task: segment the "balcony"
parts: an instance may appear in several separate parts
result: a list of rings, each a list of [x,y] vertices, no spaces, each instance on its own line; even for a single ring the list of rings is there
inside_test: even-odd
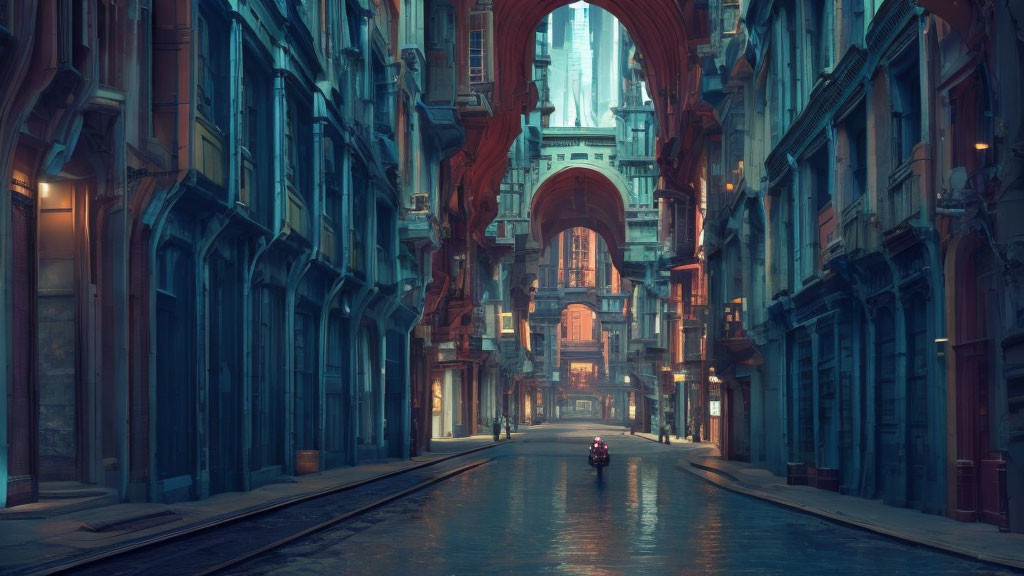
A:
[[[746,333],[743,324],[742,315],[745,314],[744,309],[744,299],[738,298],[723,305],[723,311],[724,317],[722,339],[729,339],[746,338]]]
[[[657,208],[648,209],[646,208],[629,207],[625,214],[627,222],[657,222],[659,218],[659,212]]]
[[[563,353],[597,353],[601,351],[601,342],[597,340],[581,340],[561,339],[560,346]]]
[[[460,149],[465,140],[465,130],[460,121],[459,114],[456,108],[452,106],[431,106],[426,104],[421,100],[417,100],[416,109],[420,114],[423,121],[421,127],[426,135],[431,148],[440,152],[441,158],[448,158]]]
[[[896,170],[891,176],[884,203],[881,211],[883,232],[891,231],[910,219],[920,214],[921,203],[920,182],[920,176],[912,169],[911,162],[907,162]]]
[[[591,289],[596,288],[596,274],[595,270],[583,268],[570,268],[568,269],[559,270],[559,284],[567,288],[576,290],[579,289]]]
[[[289,185],[286,200],[285,220],[283,230],[284,234],[289,234],[294,233],[303,238],[308,240],[310,235],[307,220],[307,216],[308,210],[304,201],[290,185]]]
[[[492,239],[497,245],[510,246],[515,246],[515,223],[503,220],[498,220],[490,224],[487,228],[485,233],[486,237]]]
[[[730,354],[735,362],[742,365],[755,366],[763,363],[763,359],[758,348],[750,337],[742,319],[744,303],[743,299],[737,299],[723,305],[724,318],[722,323],[721,344]]]
[[[322,215],[321,222],[320,251],[326,261],[332,264],[338,264],[337,259],[337,238],[334,227],[329,217]]]
[[[195,120],[194,144],[193,149],[193,166],[196,172],[200,174],[215,186],[222,187],[226,184],[225,166],[224,141],[223,136],[218,128],[197,113]]]
[[[864,212],[863,197],[842,211],[842,234],[841,239],[843,251],[852,256],[856,256],[859,251],[870,249],[870,238],[868,226],[870,221],[869,215]]]

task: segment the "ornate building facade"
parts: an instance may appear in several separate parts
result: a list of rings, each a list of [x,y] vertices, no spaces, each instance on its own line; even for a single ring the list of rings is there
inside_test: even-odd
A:
[[[584,123],[613,122],[584,141],[545,120],[551,113],[543,23],[565,0],[539,2],[454,0],[230,0],[28,1],[0,2],[0,177],[10,185],[0,199],[0,410],[0,506],[14,506],[57,496],[55,484],[90,487],[111,501],[178,501],[249,489],[315,470],[408,456],[439,437],[473,434],[503,412],[518,421],[553,417],[559,399],[551,372],[592,392],[591,415],[655,426],[688,410],[686,364],[704,370],[690,347],[704,339],[690,307],[702,293],[698,235],[705,108],[699,99],[700,71],[691,58],[707,39],[707,7],[701,2],[605,0],[595,3],[608,11],[593,25],[623,27],[629,43],[595,45],[590,65],[617,58],[626,63],[620,78],[588,87],[593,98]],[[563,273],[559,292],[583,291],[588,308],[595,351],[589,373],[548,352],[583,331],[584,312],[569,309],[565,337],[535,321],[540,269],[558,256]]]
[[[50,482],[67,481],[100,486],[119,500],[173,501],[256,487],[296,473],[410,454],[410,333],[420,319],[431,255],[438,244],[440,162],[462,143],[451,101],[428,91],[423,7],[379,2],[170,1],[96,2],[5,2],[7,38],[3,48],[3,177],[10,185],[2,203],[3,362],[5,505],[45,499]],[[435,49],[453,51],[451,37],[433,40]]]
[[[1016,396],[1020,296],[1016,288],[1020,238],[1009,214],[1019,214],[1020,117],[1014,99],[1021,82],[1019,8],[986,1],[953,3],[908,0],[811,2],[778,1],[714,2],[712,43],[704,50],[704,99],[714,107],[718,130],[708,131],[708,223],[706,229],[710,293],[709,360],[716,372],[712,401],[720,404],[722,457],[756,462],[799,482],[969,521],[980,520],[1020,529],[1019,413]]]

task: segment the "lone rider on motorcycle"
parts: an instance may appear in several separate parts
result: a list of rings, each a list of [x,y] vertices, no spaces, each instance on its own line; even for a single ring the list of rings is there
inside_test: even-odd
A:
[[[593,463],[595,455],[600,451],[603,454],[605,463],[610,463],[610,455],[608,452],[608,445],[602,440],[600,436],[596,436],[590,444],[590,458]]]

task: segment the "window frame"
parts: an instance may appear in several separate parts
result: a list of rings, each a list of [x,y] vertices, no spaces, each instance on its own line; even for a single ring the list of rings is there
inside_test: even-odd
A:
[[[471,11],[469,17],[469,29],[467,39],[467,69],[469,76],[469,81],[472,85],[492,82],[493,59],[493,14],[489,11]],[[476,57],[477,62],[473,64]]]

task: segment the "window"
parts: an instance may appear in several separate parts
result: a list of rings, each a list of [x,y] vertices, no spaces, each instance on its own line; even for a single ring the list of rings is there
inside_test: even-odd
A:
[[[831,42],[832,38],[831,13],[831,2],[817,1],[805,3],[806,11],[806,19],[807,45],[810,58],[811,72],[811,83],[831,65]]]
[[[899,66],[889,70],[892,95],[892,117],[891,130],[892,156],[894,167],[898,166],[910,159],[914,146],[921,140],[921,120],[920,116],[921,100],[921,90],[917,51],[917,43],[913,42],[897,60],[903,60]]]
[[[255,150],[256,145],[256,128],[257,116],[256,105],[254,100],[255,82],[253,77],[253,73],[247,65],[243,74],[242,87],[242,119],[240,128],[241,134],[241,145],[249,151]]]
[[[252,51],[245,51],[244,56],[240,132],[242,148],[241,161],[241,184],[239,201],[249,206],[250,215],[265,226],[270,226],[274,208],[269,185],[273,163],[272,143],[268,137],[269,130],[272,129],[270,93],[270,78],[264,71],[264,61]]]
[[[829,174],[830,163],[827,151],[824,147],[821,150],[813,155],[810,160],[811,166],[813,191],[816,207],[819,212],[831,203],[832,196],[829,186]]]
[[[483,83],[491,81],[490,73],[492,14],[488,12],[472,12],[470,16],[469,57],[470,83]]]
[[[297,146],[297,140],[295,132],[297,123],[296,116],[297,111],[295,105],[289,105],[286,114],[285,139],[285,147],[287,152],[286,173],[288,183],[295,187],[296,183],[296,161],[298,155]]]
[[[225,126],[227,107],[227,100],[225,96],[225,81],[226,53],[223,40],[226,30],[218,30],[219,21],[200,10],[197,19],[196,33],[197,61],[197,110],[206,120],[221,128]]]
[[[847,189],[845,205],[849,205],[860,199],[866,190],[867,182],[867,142],[866,119],[864,105],[860,105],[857,110],[846,119],[845,126],[848,146]]]
[[[96,40],[99,51],[98,62],[98,80],[101,85],[119,87],[120,83],[118,63],[118,56],[120,52],[117,45],[120,35],[110,33],[118,29],[117,4],[109,0],[99,0],[96,4],[97,9],[96,20]]]
[[[737,33],[740,16],[740,4],[738,0],[725,0],[722,4],[721,23],[723,36],[733,36]]]
[[[394,227],[391,212],[387,205],[381,203],[376,206],[376,221],[377,225],[376,236],[376,246],[378,283],[389,285],[395,283],[394,272],[395,258],[393,254],[393,241]]]
[[[440,379],[434,378],[432,384],[432,414],[439,415],[442,411],[442,388]]]
[[[592,363],[571,362],[570,365],[570,388],[574,390],[586,390],[596,383],[596,366]]]
[[[802,82],[803,69],[801,62],[802,55],[798,51],[798,40],[799,40],[795,7],[791,7],[786,11],[785,26],[782,33],[786,42],[787,70],[781,70],[785,88],[780,101],[784,108],[785,128],[791,127],[799,112],[798,102],[801,96],[798,88]]]
[[[199,112],[209,115],[213,102],[212,79],[210,75],[211,64],[210,59],[210,48],[209,29],[206,18],[200,13],[197,22],[196,38],[198,65],[197,75],[199,80],[198,91]]]
[[[369,193],[365,168],[360,164],[352,170],[352,214],[350,222],[350,244],[349,265],[352,270],[361,273],[365,273],[364,266],[365,250],[364,241],[365,225],[367,217],[366,197]]]
[[[348,27],[348,47],[360,52],[362,48],[361,35],[361,31],[363,23],[363,16],[361,7],[358,4],[357,0],[346,0],[345,14]]]
[[[513,314],[511,313],[499,313],[500,321],[500,329],[502,334],[510,334],[514,333]]]
[[[849,14],[850,18],[844,18],[844,23],[848,24],[849,28],[848,33],[848,45],[862,45],[864,40],[865,26],[864,19],[865,13],[863,0],[844,0],[844,14]]]
[[[288,184],[294,187],[296,191],[306,203],[306,208],[311,210],[313,201],[312,178],[312,122],[311,111],[307,104],[296,97],[290,97],[287,102],[285,134],[287,156],[286,171]]]
[[[569,287],[583,287],[594,286],[594,272],[590,266],[591,255],[590,244],[590,231],[584,228],[572,228],[571,233],[571,249],[568,273],[569,277]]]
[[[373,71],[375,92],[374,97],[374,129],[377,133],[389,136],[393,135],[393,124],[391,116],[393,108],[392,101],[393,84],[390,77],[389,68],[381,57],[375,53],[373,60]]]

